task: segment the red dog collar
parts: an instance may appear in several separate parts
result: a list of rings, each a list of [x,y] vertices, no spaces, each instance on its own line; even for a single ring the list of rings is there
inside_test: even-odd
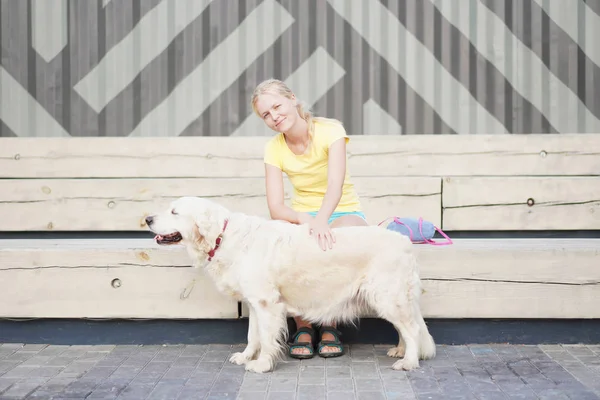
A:
[[[214,249],[211,249],[208,254],[209,255],[208,260],[209,261],[211,261],[215,254],[216,250],[220,247],[222,240],[222,236],[227,226],[228,222],[227,218],[224,223],[223,230],[221,234],[217,237],[216,242]]]

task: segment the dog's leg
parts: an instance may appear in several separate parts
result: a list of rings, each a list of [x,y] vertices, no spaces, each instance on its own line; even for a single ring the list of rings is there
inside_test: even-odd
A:
[[[418,322],[412,308],[413,305],[410,301],[401,305],[393,304],[394,299],[383,301],[376,305],[379,313],[382,317],[392,323],[398,332],[399,336],[399,343],[397,347],[392,349],[388,352],[388,356],[397,357],[403,356],[404,358],[394,363],[392,368],[396,370],[411,370],[419,367],[420,337],[422,335],[421,326]]]
[[[388,350],[387,354],[389,357],[400,358],[404,357],[405,353],[405,343],[403,339],[402,334],[400,330],[396,328],[397,332],[399,336],[399,342],[397,346],[392,348]]]
[[[401,334],[404,339],[405,345],[405,351],[404,358],[394,363],[392,368],[396,370],[411,370],[419,367],[419,359],[418,355],[419,351],[419,344],[420,326],[414,321],[404,321],[399,319],[392,322],[396,328]]]
[[[436,351],[437,351],[435,342],[425,322],[420,309],[416,304],[413,304],[413,311],[415,315],[415,319],[420,327],[419,346],[419,359],[425,360],[434,358],[436,355]]]
[[[249,309],[249,313],[248,342],[247,346],[243,352],[237,352],[232,355],[229,360],[230,362],[238,365],[245,364],[249,361],[253,360],[260,349],[260,339],[258,327],[257,322],[257,318],[255,313],[254,308],[251,304],[247,303]]]
[[[251,360],[246,363],[246,371],[261,373],[272,370],[277,359],[281,356],[285,338],[287,333],[286,312],[284,304],[273,302],[268,302],[264,300],[260,300],[252,304],[256,317],[256,322],[258,329],[260,340],[260,356],[255,360]]]

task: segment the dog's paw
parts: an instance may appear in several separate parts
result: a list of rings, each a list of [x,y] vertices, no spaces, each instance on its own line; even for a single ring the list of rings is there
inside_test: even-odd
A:
[[[414,369],[419,368],[419,361],[417,360],[413,361],[405,358],[406,359],[399,360],[395,362],[392,366],[392,369],[397,370],[402,370],[409,371]]]
[[[234,364],[239,365],[245,364],[250,360],[244,352],[235,352],[237,353],[233,353],[229,359],[230,362]]]
[[[389,357],[400,358],[404,357],[405,353],[405,347],[403,346],[397,346],[399,347],[394,347],[388,350],[387,354]]]
[[[264,359],[258,358],[257,360],[253,360],[246,363],[246,368],[245,366],[246,371],[252,372],[259,373],[269,372],[272,368],[272,364],[271,363],[268,359]]]

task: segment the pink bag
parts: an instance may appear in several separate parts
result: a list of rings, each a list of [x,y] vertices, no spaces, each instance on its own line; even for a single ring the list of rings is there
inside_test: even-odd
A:
[[[409,237],[412,242],[418,244],[445,245],[453,244],[452,240],[440,229],[430,222],[422,220],[424,218],[405,218],[391,217],[384,220],[378,224],[379,226],[391,218],[394,219],[385,228],[397,232]],[[440,233],[447,240],[444,242],[437,242],[432,239],[436,231]]]

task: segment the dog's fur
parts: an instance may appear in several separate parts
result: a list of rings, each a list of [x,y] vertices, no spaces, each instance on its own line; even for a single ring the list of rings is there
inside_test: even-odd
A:
[[[347,227],[333,229],[336,241],[331,249],[323,250],[309,233],[307,225],[299,225],[232,212],[211,200],[193,197],[183,197],[173,202],[166,211],[146,218],[147,226],[156,234],[158,244],[182,243],[186,247],[195,266],[206,270],[220,291],[246,303],[249,309],[248,345],[243,352],[233,354],[229,361],[238,364],[245,364],[248,371],[263,372],[272,370],[277,359],[281,356],[287,336],[287,315],[300,316],[314,323],[352,322],[367,310],[374,310],[378,316],[392,323],[399,335],[399,344],[388,351],[390,357],[404,357],[393,364],[395,370],[410,370],[419,366],[419,359],[433,358],[437,350],[423,318],[420,309],[421,284],[417,265],[410,240],[401,234],[375,226]],[[208,253],[215,247],[219,234],[223,240],[210,261]]]

